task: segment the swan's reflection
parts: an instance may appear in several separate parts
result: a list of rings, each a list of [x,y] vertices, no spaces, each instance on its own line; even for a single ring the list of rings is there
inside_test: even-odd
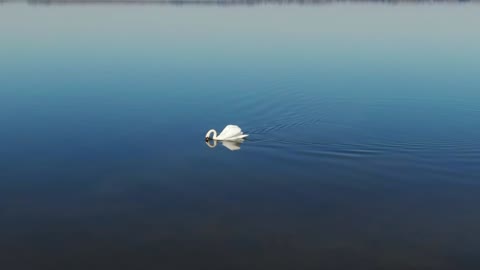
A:
[[[221,141],[224,147],[225,146],[227,148],[232,151],[240,150],[240,144],[244,142],[244,140],[242,139],[236,139],[238,140],[230,141]],[[210,141],[207,141],[206,144],[211,148],[215,148],[217,145],[217,141],[215,140],[210,140],[214,143],[210,145]]]

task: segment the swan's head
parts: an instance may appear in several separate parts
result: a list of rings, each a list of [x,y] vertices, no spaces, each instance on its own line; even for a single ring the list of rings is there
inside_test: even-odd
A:
[[[205,136],[205,140],[207,143],[210,139],[210,134],[213,134],[213,139],[216,139],[216,136],[217,134],[215,130],[212,129],[208,131]]]

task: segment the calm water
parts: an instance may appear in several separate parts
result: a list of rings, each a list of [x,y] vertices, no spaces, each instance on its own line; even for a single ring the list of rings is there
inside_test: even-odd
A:
[[[0,12],[0,269],[427,269],[480,269],[480,5],[470,4],[408,5],[368,4],[221,6],[194,6],[97,4],[79,5],[30,5],[23,3],[3,3]],[[220,130],[227,124],[237,124],[251,136],[234,152],[220,144],[210,149],[203,140],[208,128]]]

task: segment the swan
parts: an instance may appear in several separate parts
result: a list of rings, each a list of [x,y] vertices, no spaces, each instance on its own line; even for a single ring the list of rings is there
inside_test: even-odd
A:
[[[210,139],[210,134],[213,133],[212,139],[214,140],[223,141],[233,141],[237,140],[242,139],[248,136],[247,134],[242,134],[244,133],[240,130],[242,129],[236,125],[227,125],[223,130],[218,136],[216,130],[212,129],[211,129],[206,133],[205,137],[205,141],[208,142]]]

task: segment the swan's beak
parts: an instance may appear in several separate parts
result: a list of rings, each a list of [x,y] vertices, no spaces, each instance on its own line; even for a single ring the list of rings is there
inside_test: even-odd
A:
[[[209,137],[206,137],[205,140],[207,143],[209,141]]]

